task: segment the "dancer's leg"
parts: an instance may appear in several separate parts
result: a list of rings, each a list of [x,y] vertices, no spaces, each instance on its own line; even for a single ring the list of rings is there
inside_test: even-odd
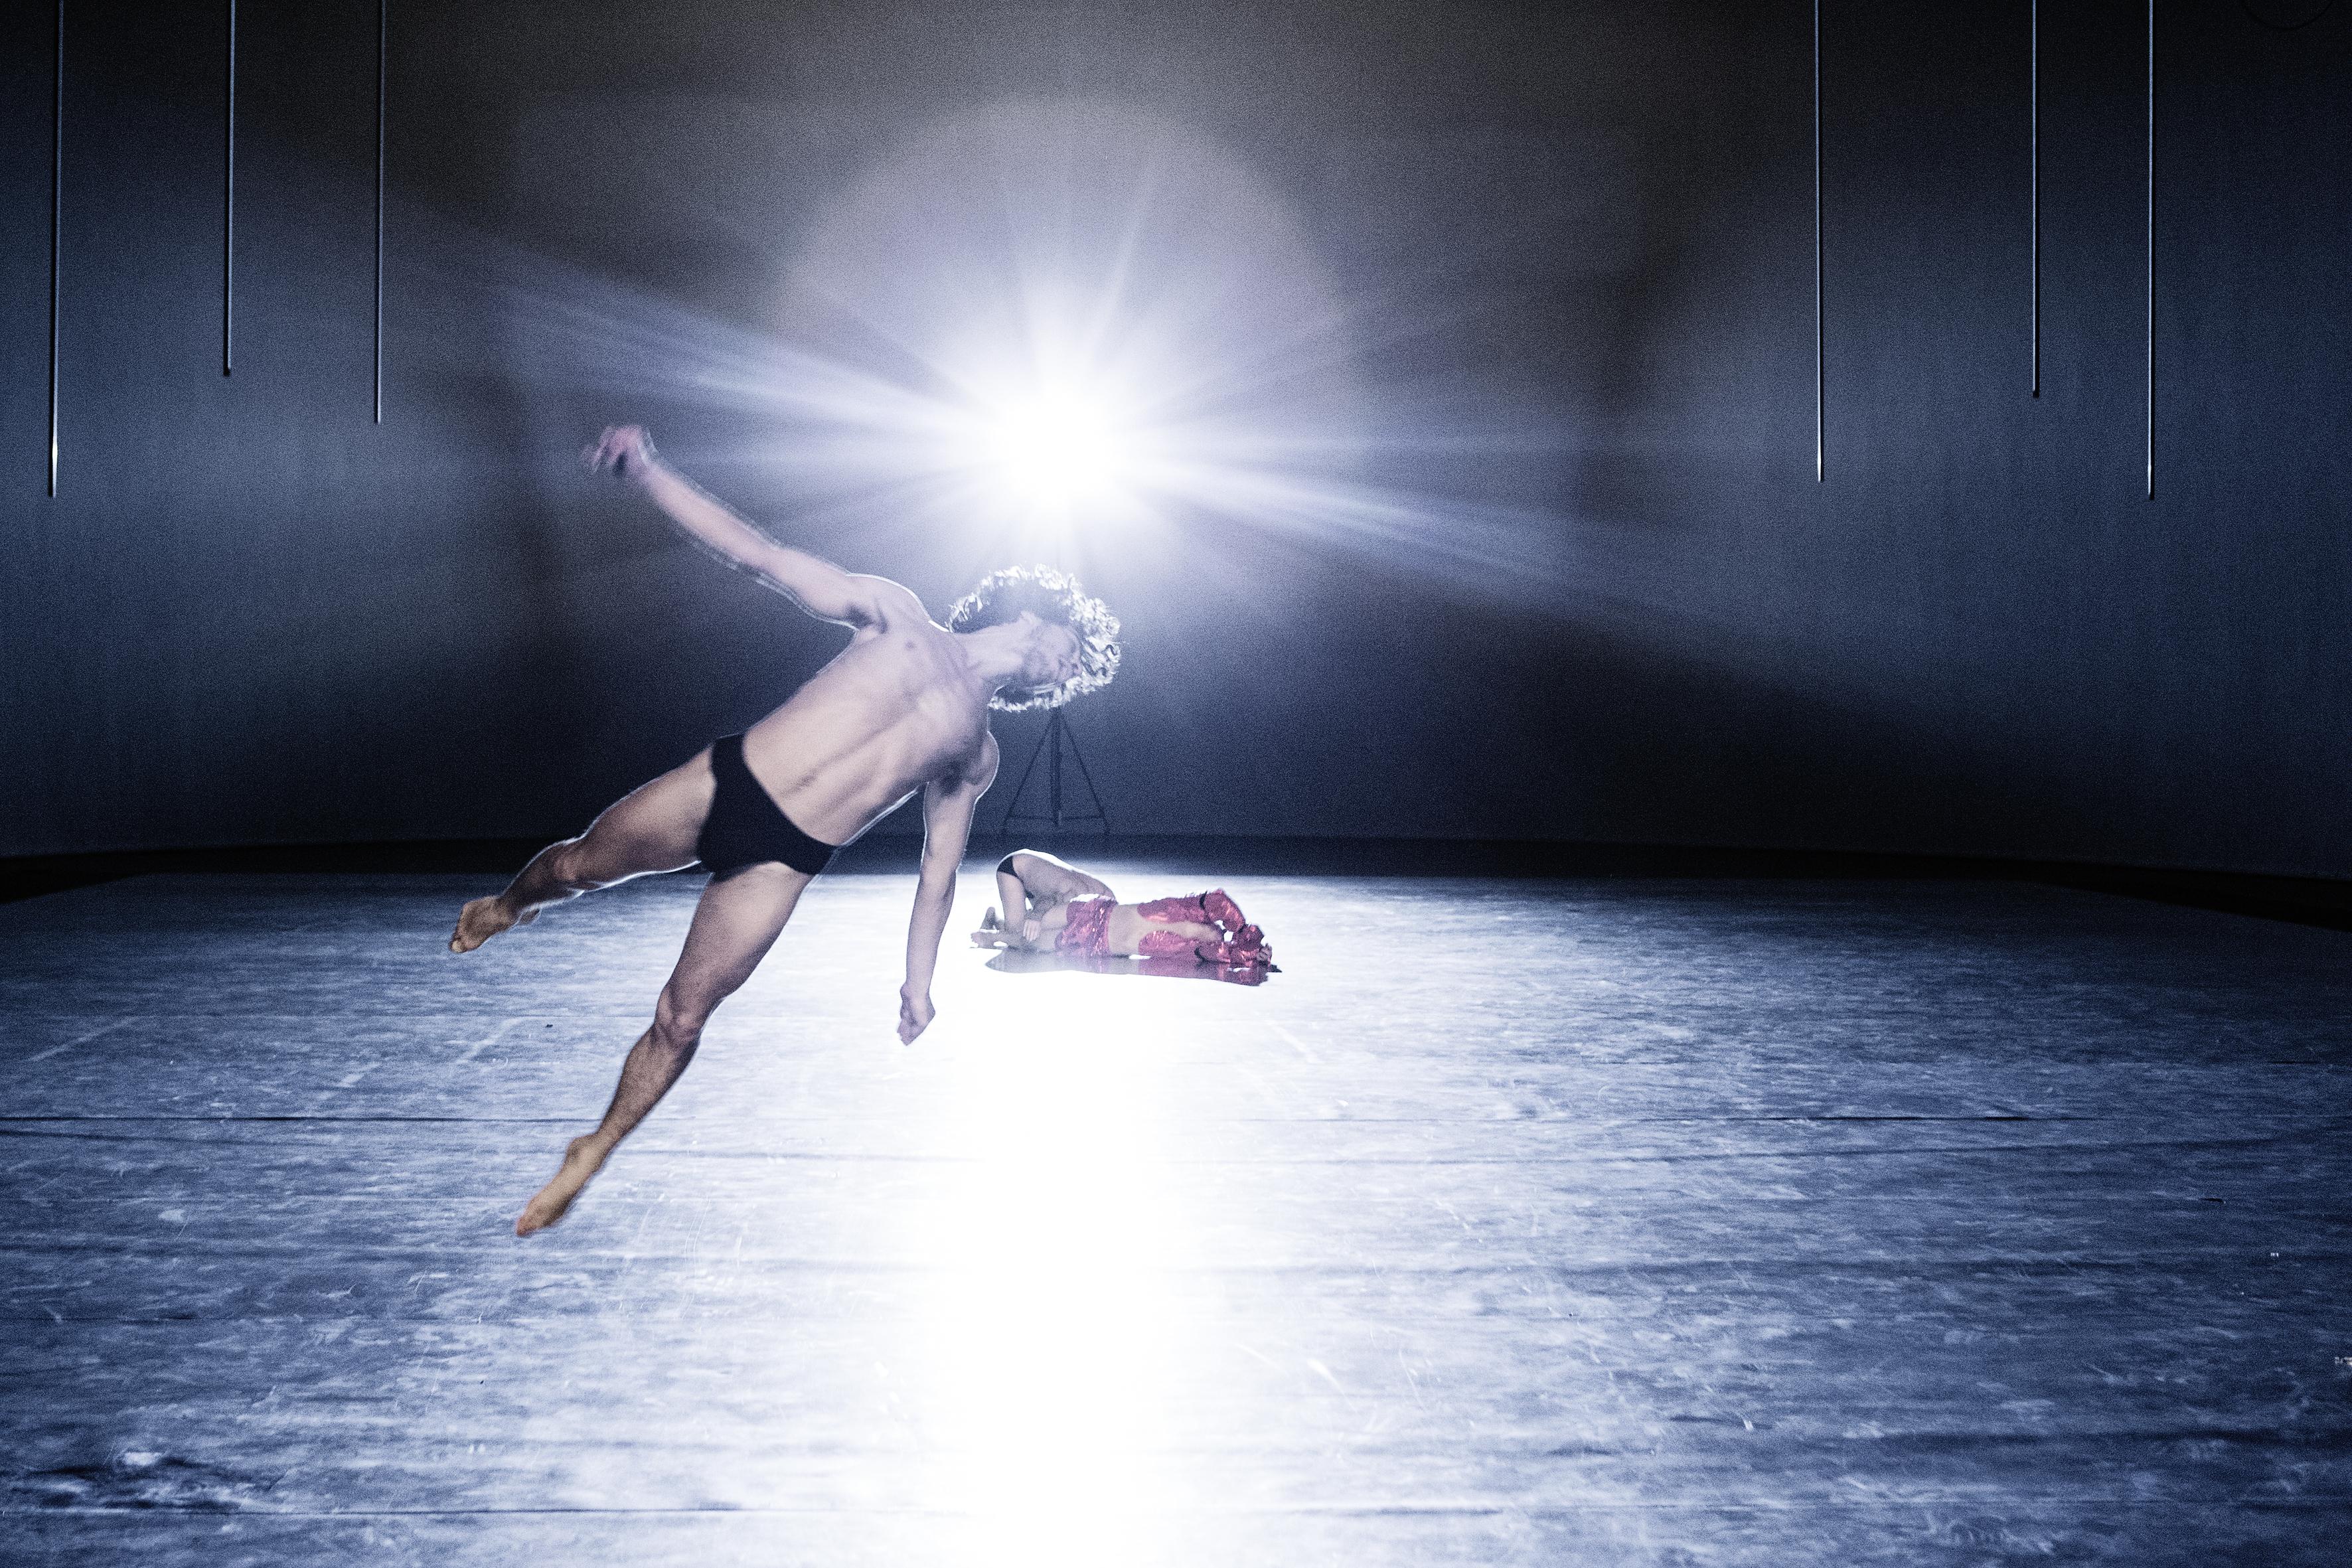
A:
[[[1150,900],[1137,907],[1138,912],[1153,929],[1140,937],[1135,951],[1148,957],[1171,957],[1188,952],[1205,962],[1227,965],[1263,965],[1270,962],[1270,953],[1259,927],[1245,922],[1242,910],[1223,889],[1213,889],[1201,895]]]
[[[1223,939],[1211,928],[1204,926],[1180,927],[1155,926],[1140,937],[1135,952],[1147,958],[1185,957],[1225,966],[1257,966],[1271,963],[1271,950],[1259,937],[1248,942]]]
[[[1139,937],[1135,951],[1154,955],[1191,950],[1192,945],[1202,942],[1216,942],[1224,935],[1214,926],[1196,921],[1152,922]]]
[[[1203,922],[1222,928],[1226,935],[1239,931],[1245,922],[1240,908],[1221,888],[1202,894],[1151,900],[1138,906],[1138,911],[1147,922],[1172,925],[1181,922]]]
[[[696,839],[709,813],[715,786],[708,749],[690,761],[639,787],[604,811],[583,835],[548,846],[535,856],[502,893],[466,903],[449,943],[452,952],[465,953],[514,925],[530,922],[543,907],[637,876],[681,868],[697,859]]]
[[[1146,958],[1194,957],[1198,949],[1205,943],[1216,943],[1220,934],[1213,926],[1191,922],[1181,924],[1157,924],[1141,935],[1137,943],[1136,952]]]
[[[785,925],[810,876],[779,864],[767,862],[710,882],[701,897],[677,966],[658,999],[654,1023],[631,1048],[609,1107],[596,1131],[571,1142],[557,1174],[528,1205],[516,1223],[517,1235],[529,1235],[556,1223],[621,1140],[640,1122],[680,1076],[694,1055],[703,1028],[716,1006],[748,979]]]

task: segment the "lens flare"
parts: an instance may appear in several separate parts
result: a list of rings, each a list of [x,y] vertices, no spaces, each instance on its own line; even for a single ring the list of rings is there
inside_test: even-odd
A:
[[[1136,482],[1134,442],[1127,422],[1116,416],[1101,393],[1055,386],[997,409],[982,447],[996,479],[1013,502],[1049,512],[1065,512],[1086,502],[1111,500]]]
[[[1628,578],[1650,534],[1599,531],[1567,514],[1578,458],[1564,410],[1469,387],[1425,350],[1459,335],[1465,306],[1437,285],[1426,299],[1402,284],[1372,296],[1351,285],[1366,260],[1344,226],[1308,224],[1309,209],[1206,126],[1118,100],[1008,98],[960,109],[872,145],[846,176],[806,187],[817,199],[753,216],[713,201],[675,214],[681,228],[772,240],[774,274],[757,308],[719,319],[676,299],[535,255],[491,259],[515,376],[541,390],[549,450],[573,450],[579,430],[618,416],[645,421],[705,483],[845,560],[888,561],[949,583],[1015,559],[1054,559],[1084,577],[1143,582],[1271,611],[1263,563],[1295,548],[1381,566],[1529,610],[1654,626],[1672,606]],[[566,116],[536,127],[528,145],[576,159],[605,145],[608,127]],[[549,170],[531,188],[571,188]]]

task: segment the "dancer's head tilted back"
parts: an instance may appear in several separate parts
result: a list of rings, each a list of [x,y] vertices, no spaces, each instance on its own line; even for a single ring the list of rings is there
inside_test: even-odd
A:
[[[1008,713],[1057,706],[1109,683],[1120,663],[1119,623],[1101,602],[1086,595],[1076,580],[1055,569],[1010,567],[990,574],[950,609],[947,628],[960,634],[1024,621],[1033,628],[1031,684],[1008,684],[991,700],[991,707]]]

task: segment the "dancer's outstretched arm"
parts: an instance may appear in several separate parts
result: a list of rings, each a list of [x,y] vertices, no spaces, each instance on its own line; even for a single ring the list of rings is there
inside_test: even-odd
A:
[[[880,623],[887,609],[913,599],[908,591],[887,579],[848,572],[809,552],[780,544],[690,482],[659,458],[640,426],[611,426],[583,456],[593,470],[610,470],[640,489],[691,537],[732,564],[749,571],[819,618],[859,627]]]
[[[925,837],[915,901],[908,930],[906,979],[901,991],[899,1037],[909,1044],[925,1030],[935,1015],[929,994],[940,940],[951,910],[956,881],[977,803],[994,777],[1000,759],[994,736],[987,735],[969,772],[926,786],[923,802]]]

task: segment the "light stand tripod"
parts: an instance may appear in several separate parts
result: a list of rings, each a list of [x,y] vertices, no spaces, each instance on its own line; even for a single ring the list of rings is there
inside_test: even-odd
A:
[[[1011,838],[1018,823],[1037,824],[1059,834],[1069,822],[1092,822],[1097,825],[1096,831],[1107,843],[1109,834],[1108,816],[1061,708],[1050,709],[1045,730],[1033,751],[1008,801],[999,832]],[[1043,813],[1022,811],[1022,801],[1041,757],[1046,761],[1046,810]],[[1092,809],[1078,811],[1065,798],[1064,752],[1076,764],[1078,781]],[[1053,551],[1053,570],[1061,573],[1064,540],[1057,535]]]
[[[1061,708],[1051,710],[1045,732],[1032,752],[1008,803],[1001,831],[1010,838],[1016,822],[1044,825],[1058,834],[1066,823],[1092,821],[1099,825],[1097,831],[1106,840],[1109,833],[1108,817]],[[1046,808],[1044,813],[1021,811],[1021,803],[1041,757],[1046,762]],[[1065,798],[1064,752],[1076,765],[1077,780],[1092,809],[1080,811]]]

